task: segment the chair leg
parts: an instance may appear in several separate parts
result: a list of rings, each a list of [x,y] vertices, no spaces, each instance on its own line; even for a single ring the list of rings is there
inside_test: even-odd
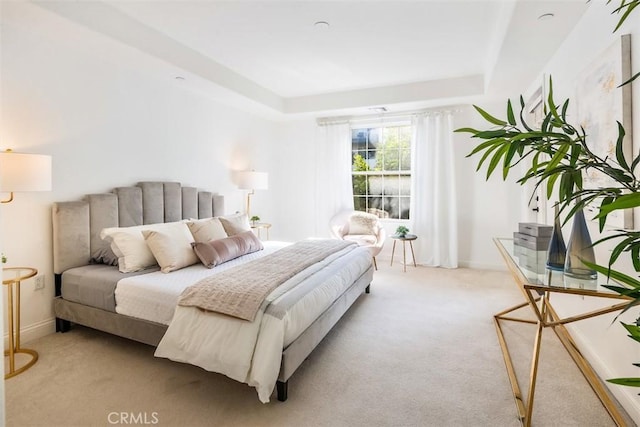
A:
[[[376,259],[374,255],[373,257],[373,262],[375,271],[376,270],[378,270],[377,265]]]

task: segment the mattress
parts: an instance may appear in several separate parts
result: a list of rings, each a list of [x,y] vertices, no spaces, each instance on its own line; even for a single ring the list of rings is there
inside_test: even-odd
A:
[[[294,289],[290,291],[288,285],[296,276],[272,292],[266,300],[273,301],[269,310],[271,315],[285,320],[284,341],[285,346],[293,341],[353,283],[369,268],[372,262],[370,252],[365,248],[357,248],[351,251],[345,249],[310,267],[315,273]],[[290,243],[274,242],[264,242],[265,249],[223,264],[210,270],[200,266],[193,266],[166,274],[159,272],[124,279],[119,282],[116,291],[117,313],[158,323],[169,325],[174,317],[178,299],[183,290],[208,275],[217,273],[273,252]],[[218,323],[237,323],[237,319],[222,315],[210,315],[219,318]]]
[[[263,241],[264,250],[251,253],[219,265],[212,269],[207,269],[201,263],[166,274],[158,271],[147,274],[127,277],[119,281],[115,291],[116,313],[167,325],[171,322],[179,296],[185,288],[205,277],[234,267],[274,252],[292,243],[287,242]]]
[[[112,312],[116,311],[115,289],[118,281],[124,278],[148,273],[158,271],[159,267],[131,273],[121,273],[117,266],[113,266],[101,264],[93,264],[66,270],[62,275],[61,296],[66,300]]]

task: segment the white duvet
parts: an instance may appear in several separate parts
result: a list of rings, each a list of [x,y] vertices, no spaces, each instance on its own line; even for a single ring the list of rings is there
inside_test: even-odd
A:
[[[243,320],[220,314],[202,311],[196,308],[177,306],[177,301],[182,290],[208,274],[213,274],[284,247],[285,243],[265,242],[265,250],[245,256],[210,270],[204,268],[192,267],[167,274],[159,272],[120,280],[116,289],[116,312],[170,325],[155,353],[155,356],[192,364],[210,371],[221,373],[233,379],[254,386],[262,403],[268,403],[278,377],[283,349],[293,341],[359,277],[371,266],[370,252],[362,248],[348,248],[311,267],[315,273],[296,286],[296,275],[271,293],[266,299],[271,305],[264,311],[260,311],[253,322]],[[305,288],[310,291],[300,294]]]

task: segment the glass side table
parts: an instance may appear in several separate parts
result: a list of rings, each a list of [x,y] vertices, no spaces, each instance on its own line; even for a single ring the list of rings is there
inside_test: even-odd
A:
[[[630,303],[630,298],[615,293],[601,286],[608,279],[599,274],[597,279],[577,279],[566,276],[560,271],[548,270],[545,265],[546,250],[538,251],[527,249],[514,244],[513,239],[495,238],[494,242],[515,282],[524,297],[524,302],[504,310],[494,315],[494,322],[516,405],[519,419],[524,427],[530,427],[532,423],[533,408],[537,381],[543,330],[548,328],[553,330],[611,417],[616,426],[628,426],[626,419],[618,408],[610,391],[584,356],[565,325],[597,316],[622,310]],[[502,326],[506,322],[528,323],[537,326],[533,344],[528,389],[528,393],[523,394],[517,376]],[[610,299],[612,304],[587,312],[578,313],[567,317],[561,317],[555,310],[551,302],[552,294],[566,294],[581,297],[587,296]],[[528,306],[533,311],[534,319],[520,317],[512,312]]]
[[[36,276],[38,271],[34,268],[26,267],[9,267],[3,269],[3,279],[2,284],[7,286],[8,312],[9,349],[4,351],[4,356],[9,358],[9,371],[5,375],[6,380],[23,372],[35,364],[38,359],[38,354],[36,351],[20,347],[20,289],[21,281]],[[21,367],[16,369],[15,353],[28,354],[31,359]]]

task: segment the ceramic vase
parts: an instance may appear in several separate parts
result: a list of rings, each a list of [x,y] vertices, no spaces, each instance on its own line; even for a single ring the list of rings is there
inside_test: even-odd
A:
[[[567,251],[562,232],[558,206],[556,205],[554,209],[554,223],[548,248],[546,266],[552,270],[563,271],[565,266],[566,252]]]
[[[595,255],[590,235],[585,219],[583,210],[579,209],[574,215],[571,233],[568,241],[564,269],[564,273],[566,276],[584,279],[595,279],[598,273],[586,266],[583,261],[595,263]]]

